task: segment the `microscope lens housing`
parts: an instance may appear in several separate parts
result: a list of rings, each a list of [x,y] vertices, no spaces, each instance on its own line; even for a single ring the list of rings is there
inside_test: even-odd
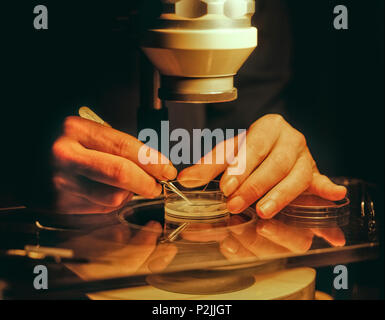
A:
[[[141,48],[154,66],[160,72],[161,78],[159,92],[159,98],[163,100],[191,103],[212,103],[230,101],[237,99],[237,90],[234,86],[234,77],[238,71],[257,45],[257,29],[251,26],[251,18],[255,11],[255,0],[146,0],[144,9],[149,8],[159,8],[158,12],[151,19],[147,24],[141,39]]]

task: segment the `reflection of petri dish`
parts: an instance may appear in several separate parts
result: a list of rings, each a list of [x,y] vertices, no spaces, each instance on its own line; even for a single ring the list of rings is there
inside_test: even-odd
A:
[[[256,217],[255,210],[248,208],[243,212],[233,216],[230,214],[221,217],[196,220],[183,217],[170,217],[165,214],[165,200],[159,200],[155,201],[147,200],[136,204],[127,206],[119,211],[118,216],[121,222],[129,227],[133,231],[145,230],[150,232],[153,230],[146,226],[150,221],[158,221],[163,227],[165,237],[183,224],[189,223],[189,228],[183,231],[184,234],[193,234],[194,238],[198,238],[202,241],[193,241],[184,239],[182,232],[174,242],[183,243],[194,243],[204,245],[211,243],[219,243],[221,236],[235,232],[239,233],[240,231],[253,226],[256,222]]]
[[[349,207],[350,202],[348,198],[337,201],[326,200],[315,195],[304,193],[297,198],[281,211],[277,218],[288,224],[304,227],[319,227],[323,228],[338,227],[348,224],[349,220],[350,206]]]

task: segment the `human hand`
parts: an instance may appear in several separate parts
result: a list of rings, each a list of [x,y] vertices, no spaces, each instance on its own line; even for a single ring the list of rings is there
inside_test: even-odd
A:
[[[53,180],[56,196],[55,211],[59,213],[107,213],[115,210],[129,201],[134,193],[147,198],[152,198],[160,195],[162,188],[155,179],[170,180],[176,178],[177,172],[171,163],[161,154],[153,150],[149,153],[149,157],[157,157],[156,161],[143,165],[138,158],[139,150],[144,145],[140,141],[129,135],[86,119],[72,116],[65,119],[61,136],[52,145]]]
[[[345,187],[336,185],[327,177],[320,174],[309,150],[304,136],[285,121],[281,115],[270,114],[259,119],[247,130],[246,141],[240,145],[238,154],[232,163],[217,163],[209,164],[205,163],[205,157],[216,160],[216,153],[224,148],[227,155],[229,149],[227,140],[218,145],[208,154],[201,159],[200,163],[183,170],[178,176],[178,180],[199,180],[206,183],[224,172],[220,182],[220,188],[228,198],[227,208],[232,213],[240,213],[257,201],[256,210],[261,218],[270,219],[304,191],[309,192],[329,200],[339,200],[345,197],[347,191]],[[243,173],[238,175],[230,174],[240,163],[245,163],[245,169]],[[237,150],[237,143],[231,142],[230,146]]]
[[[267,220],[257,220],[257,224],[243,224],[242,218],[238,215],[233,217],[234,222],[238,226],[230,228],[231,232],[220,244],[221,253],[230,260],[239,260],[243,258],[256,257],[260,259],[267,259],[275,255],[290,253],[295,253],[299,254],[307,252],[312,246],[314,235],[322,238],[333,247],[341,247],[345,245],[346,241],[343,231],[339,227],[330,228],[314,229],[300,228],[286,225],[282,222],[275,219]]]

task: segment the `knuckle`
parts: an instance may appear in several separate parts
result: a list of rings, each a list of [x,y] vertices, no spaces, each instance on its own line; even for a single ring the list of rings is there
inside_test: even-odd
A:
[[[251,183],[253,184],[248,185],[245,192],[247,195],[247,197],[253,201],[255,201],[262,197],[265,192],[264,192],[263,188],[261,188],[260,184],[256,183]]]
[[[60,138],[53,143],[53,144],[51,148],[51,153],[54,158],[59,158],[62,153],[64,152],[63,149],[63,144]]]
[[[60,161],[67,161],[71,159],[71,154],[70,149],[68,145],[68,141],[62,138],[60,138],[56,140],[52,146],[51,151],[51,153],[54,159]]]
[[[64,178],[60,176],[55,175],[52,179],[53,184],[55,188],[55,189],[60,190],[62,190],[66,188],[66,182]]]
[[[64,135],[70,135],[76,130],[77,130],[79,123],[81,120],[81,118],[74,116],[69,116],[65,118],[63,123],[62,130]]]
[[[300,147],[305,147],[307,144],[306,138],[302,133],[297,130],[295,130],[295,138],[297,142]]]
[[[126,137],[124,137],[120,139],[117,144],[117,148],[118,152],[120,155],[124,155],[128,153],[128,152],[132,147],[132,145],[130,139]]]
[[[250,143],[246,151],[251,151],[252,154],[254,158],[261,159],[265,158],[269,151],[269,146],[267,142],[263,139],[261,139],[257,142],[259,143]]]
[[[286,122],[283,116],[279,114],[268,114],[266,115],[265,115],[253,123],[249,128],[249,130],[253,130],[254,128],[260,124],[266,124],[266,122],[269,126],[272,125],[277,125],[279,126],[285,123],[287,123]]]
[[[130,172],[129,168],[125,161],[121,161],[111,167],[111,175],[112,179],[118,183],[120,185],[125,185],[128,181],[128,179]]]
[[[283,116],[279,114],[268,114],[270,115],[266,115],[265,118],[267,120],[275,122],[273,123],[281,124],[285,123],[285,120]]]
[[[291,164],[293,161],[292,156],[287,152],[279,151],[281,152],[276,152],[273,156],[272,154],[271,160],[273,163],[274,170],[275,170],[282,174],[288,174],[291,168]]]

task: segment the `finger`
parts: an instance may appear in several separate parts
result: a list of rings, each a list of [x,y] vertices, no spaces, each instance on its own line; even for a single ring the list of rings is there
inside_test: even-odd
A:
[[[135,265],[138,267],[143,264],[155,248],[156,242],[162,231],[162,227],[157,221],[151,221],[137,231],[137,232],[122,248],[112,251],[104,257],[111,259],[121,258],[125,258],[125,261],[135,261]]]
[[[162,232],[162,227],[160,223],[156,221],[150,221],[140,230],[138,232],[130,241],[129,244],[134,245],[140,245],[153,244]]]
[[[159,222],[154,221],[150,221],[129,241],[129,245],[124,249],[126,253],[125,252],[122,256],[126,255],[129,259],[125,261],[125,265],[133,265],[137,266],[137,270],[142,269],[142,266],[154,251],[156,247],[157,240],[162,232],[162,228]],[[136,248],[134,251],[132,247]]]
[[[314,228],[310,230],[312,230],[316,236],[320,237],[324,239],[333,246],[337,247],[341,247],[346,245],[346,240],[344,234],[340,228],[328,228],[322,229],[318,228]]]
[[[288,249],[262,236],[257,233],[255,225],[250,225],[245,228],[243,233],[239,235],[234,233],[233,236],[245,249],[249,251],[257,257],[260,258],[265,258],[277,254],[288,252]]]
[[[288,249],[293,252],[297,253],[301,253],[305,252],[309,250],[312,244],[313,234],[310,230],[303,229],[299,229],[294,227],[288,226],[276,220],[259,220],[257,226],[257,233],[275,243],[280,245]]]
[[[229,221],[228,230],[232,233],[239,235],[241,235],[244,231],[245,229],[248,225],[250,221],[245,217],[244,217],[241,215],[231,215]]]
[[[286,126],[287,126],[281,116],[275,115],[269,115],[260,119],[253,124],[248,131],[246,138],[246,142],[241,146],[235,162],[227,168],[221,180],[221,189],[226,196],[229,196],[234,193],[243,182],[247,179],[257,166],[261,164],[269,154],[279,139],[281,130]],[[287,140],[284,135],[281,139],[281,145],[291,145],[283,140]],[[239,168],[243,163],[244,170],[239,171],[235,169],[236,165]],[[278,153],[274,156],[280,156]]]
[[[257,204],[256,209],[259,216],[266,219],[271,218],[307,189],[310,184],[312,176],[312,169],[310,155],[305,151],[298,159],[292,170],[286,178],[285,178],[262,198]]]
[[[308,190],[311,193],[319,196],[326,199],[334,201],[341,200],[346,196],[347,191],[346,187],[337,185],[330,180],[327,176],[319,174],[318,172],[315,172]]]
[[[118,260],[119,264],[115,263],[111,267],[114,274],[129,274],[133,272],[137,272],[148,258],[155,250],[157,240],[162,230],[161,226],[158,222],[150,221],[140,230],[137,233],[125,246],[117,250],[114,250],[101,258],[114,262]]]
[[[82,197],[81,197],[67,193],[59,194],[55,202],[55,213],[70,214],[102,214],[109,213],[115,210],[115,208],[97,205]]]
[[[155,273],[163,271],[172,261],[176,255],[178,251],[177,247],[175,245],[171,244],[159,244],[153,253],[145,264],[144,269],[148,269],[150,272]]]
[[[197,187],[205,184],[214,179],[227,168],[228,165],[234,160],[234,156],[237,154],[238,146],[242,144],[245,136],[245,133],[224,141],[220,143],[211,151],[204,156],[194,165],[183,170],[178,176],[178,181],[184,184],[189,184],[185,187]]]
[[[102,206],[116,208],[123,204],[128,197],[133,195],[129,191],[118,188],[90,180],[82,176],[73,176],[68,173],[58,173],[54,176],[53,180],[56,190],[72,194],[84,198],[93,203]]]
[[[149,175],[142,169],[130,160],[110,154],[88,149],[86,149],[76,141],[69,138],[63,137],[56,141],[53,147],[53,153],[59,167],[70,171],[74,174],[82,175],[92,180],[136,193],[145,197],[151,198],[156,197],[161,193],[162,187]]]
[[[125,225],[121,224],[116,224],[107,227],[99,228],[91,232],[92,237],[113,243],[118,246],[121,244],[127,244],[132,237],[132,234],[133,230]],[[112,249],[105,245],[101,245],[105,250],[109,251]]]
[[[169,160],[163,155],[157,151],[147,146],[134,137],[127,134],[92,121],[78,117],[67,117],[64,123],[63,130],[65,135],[73,138],[81,143],[86,148],[91,149],[125,158],[133,162],[151,175],[161,180],[171,180],[175,179],[177,175],[177,171]],[[140,158],[140,155],[145,156],[146,160]]]
[[[247,258],[254,257],[255,257],[255,255],[244,247],[237,239],[232,236],[227,236],[220,244],[220,251],[228,260],[232,261],[236,261]]]
[[[291,135],[284,135],[280,138],[278,140],[272,151],[257,169],[247,178],[242,176],[232,178],[238,182],[246,179],[237,191],[233,195],[228,204],[228,209],[233,213],[240,213],[260,198],[273,187],[286,177],[296,162],[298,157],[299,151],[303,149],[304,145],[294,134],[295,138]]]

